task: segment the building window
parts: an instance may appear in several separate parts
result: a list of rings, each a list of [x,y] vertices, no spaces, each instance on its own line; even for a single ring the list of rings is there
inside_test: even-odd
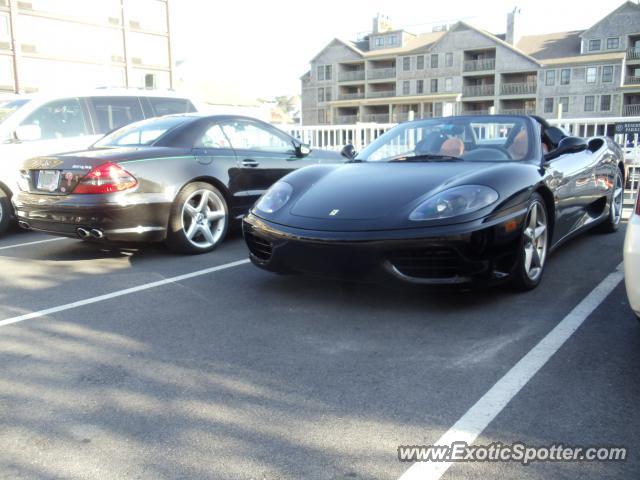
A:
[[[410,71],[411,67],[411,57],[403,57],[403,71]]]
[[[593,112],[595,109],[595,97],[591,95],[587,96],[585,96],[584,101],[584,111],[587,112]]]
[[[431,57],[431,68],[438,68],[438,58],[439,58],[438,54],[432,54]]]
[[[601,40],[599,39],[591,39],[593,40],[589,40],[588,46],[588,50],[591,51],[600,51],[601,49]]]
[[[325,90],[325,101],[329,102],[330,101],[332,100],[332,91],[331,87],[326,87]]]
[[[564,114],[569,112],[569,98],[567,97],[560,97],[558,103],[558,107],[560,112]]]
[[[416,57],[416,68],[419,70],[423,70],[424,68],[424,56],[422,55]]]
[[[324,88],[318,88],[318,102],[324,102],[325,100]]]
[[[320,109],[319,111],[318,109],[318,123],[320,124],[324,124],[326,121],[325,109]]]
[[[419,94],[423,94],[424,92],[424,80],[417,80],[416,83],[416,93]]]
[[[325,78],[325,70],[323,65],[321,65],[317,67],[317,77],[318,81],[323,81]]]
[[[452,90],[452,77],[451,79],[450,77],[445,79],[445,91],[447,92],[451,92]]]
[[[592,84],[596,83],[597,79],[597,67],[588,67],[586,73],[586,83]]]
[[[410,81],[404,81],[403,84],[402,91],[403,95],[409,95],[410,93]]]
[[[619,37],[616,37],[612,38],[608,38],[607,41],[606,46],[607,50],[613,50],[618,49],[620,45],[620,41]]]
[[[431,79],[430,84],[430,92],[433,93],[437,93],[438,91],[438,79]]]
[[[570,82],[571,70],[569,69],[562,69],[560,73],[560,84],[563,85],[568,85]]]
[[[601,95],[600,100],[600,111],[607,112],[611,110],[611,95]]]
[[[554,99],[552,98],[545,98],[544,103],[544,113],[553,113],[554,107]]]
[[[609,83],[613,82],[613,66],[609,65],[610,66],[603,66],[602,69],[602,83]]]
[[[389,36],[387,41],[388,45],[395,45],[399,42],[397,42],[397,37],[396,35],[392,35],[390,36]]]
[[[453,53],[450,52],[445,54],[445,66],[448,67],[452,67],[453,65]]]
[[[376,48],[377,47],[383,47],[384,45],[384,37],[376,37],[374,43]]]
[[[547,70],[545,73],[545,85],[549,86],[553,86],[555,83],[555,70]]]
[[[438,102],[434,103],[434,116],[437,117],[442,117],[443,113],[443,106],[442,102]]]
[[[332,65],[326,65],[325,68],[325,80],[331,80],[332,78]]]

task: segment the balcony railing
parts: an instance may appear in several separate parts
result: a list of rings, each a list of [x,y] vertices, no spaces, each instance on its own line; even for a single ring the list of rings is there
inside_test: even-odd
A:
[[[495,92],[495,85],[491,84],[487,84],[483,85],[469,85],[463,86],[463,95],[472,97],[487,96],[493,96]]]
[[[365,96],[364,92],[350,92],[348,93],[339,93],[338,98],[340,100],[346,100],[361,99],[365,97]]]
[[[361,70],[355,70],[345,71],[339,72],[338,80],[343,82],[350,81],[355,81],[364,80],[365,76],[365,70],[363,69]]]
[[[396,74],[396,69],[392,67],[388,68],[373,68],[368,71],[368,76],[367,76],[369,80],[376,79],[395,78]]]
[[[625,78],[625,85],[635,85],[640,84],[640,76],[636,76],[628,75]]]
[[[628,105],[623,105],[623,116],[640,116],[640,104],[626,104]]]
[[[500,112],[501,114],[510,115],[533,115],[537,112],[536,111],[535,109],[526,109],[522,108],[524,109],[501,109]]]
[[[527,82],[523,83],[503,83],[501,86],[501,95],[522,95],[535,94],[537,89],[537,84],[534,82]]]
[[[485,58],[487,59],[469,60],[464,61],[463,71],[467,72],[494,70],[495,68],[495,58]]]
[[[626,59],[629,60],[640,60],[640,48],[635,47],[633,48],[629,48],[626,53]]]
[[[335,118],[338,124],[343,124],[348,125],[355,124],[358,120],[358,115],[339,115]]]
[[[384,123],[388,123],[389,121],[389,115],[387,114],[367,114],[363,115],[363,122]]]
[[[377,91],[371,91],[367,92],[367,98],[375,98],[392,97],[396,95],[396,91],[394,90],[379,90]]]

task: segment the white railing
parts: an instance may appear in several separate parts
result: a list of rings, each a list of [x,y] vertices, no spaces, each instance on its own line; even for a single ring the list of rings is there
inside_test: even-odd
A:
[[[606,135],[613,136],[614,140],[623,148],[627,172],[626,179],[625,203],[629,204],[633,202],[640,183],[640,135],[623,135],[615,133],[615,124],[621,122],[640,122],[640,116],[636,117],[617,117],[570,119],[553,119],[547,121],[552,125],[559,126],[572,135],[586,137]],[[286,125],[280,127],[311,147],[340,151],[344,145],[351,143],[359,151],[382,134],[395,126],[395,123],[358,123],[346,125],[295,126]],[[363,115],[363,120],[370,122],[387,122],[390,117],[386,114]],[[477,114],[479,111],[469,111],[468,114]]]
[[[535,94],[537,90],[537,82],[525,82],[521,83],[501,83],[501,95],[520,95]]]
[[[365,69],[359,70],[351,70],[339,72],[338,77],[338,81],[357,81],[365,79]]]

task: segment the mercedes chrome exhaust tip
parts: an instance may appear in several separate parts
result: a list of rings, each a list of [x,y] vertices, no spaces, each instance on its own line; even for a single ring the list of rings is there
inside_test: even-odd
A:
[[[85,239],[92,235],[91,234],[90,231],[84,228],[78,228],[76,231],[79,238],[84,239]]]
[[[101,230],[97,229],[93,229],[90,231],[90,235],[95,238],[98,239],[102,239],[104,236],[103,232]]]
[[[22,229],[29,230],[31,229],[30,225],[27,222],[23,221],[19,221],[18,224]]]

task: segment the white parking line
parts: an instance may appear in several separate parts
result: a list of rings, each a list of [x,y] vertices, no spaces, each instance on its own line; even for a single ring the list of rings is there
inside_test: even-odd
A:
[[[4,250],[26,246],[34,245],[39,244],[50,242],[58,241],[66,239],[65,237],[56,237],[54,238],[50,238],[48,239],[29,242],[19,244],[15,244],[6,246],[0,246],[0,250]]]
[[[143,291],[201,276],[242,265],[249,263],[249,259],[245,259],[185,274],[172,277],[162,280],[145,284],[82,300],[26,314],[6,319],[0,321],[0,327],[17,323],[80,307]]]
[[[622,280],[624,276],[621,264],[616,270],[610,274],[587,296],[549,333],[513,367],[458,420],[434,445],[448,446],[457,441],[472,444],[487,426],[575,332],[596,308],[600,305]],[[414,464],[401,476],[399,480],[439,480],[452,464],[451,462],[419,462]]]

